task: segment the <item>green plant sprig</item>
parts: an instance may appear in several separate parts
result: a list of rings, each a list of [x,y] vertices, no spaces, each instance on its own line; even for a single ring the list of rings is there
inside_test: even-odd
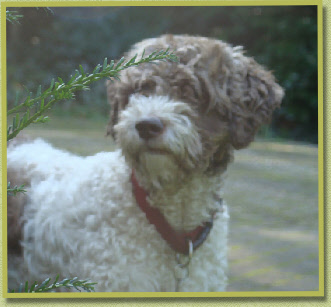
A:
[[[12,23],[12,24],[17,23],[19,23],[19,18],[22,18],[23,16],[24,15],[19,15],[17,11],[6,11],[6,20]]]
[[[14,138],[22,130],[33,123],[43,123],[47,121],[49,117],[42,115],[48,110],[57,102],[64,99],[73,99],[75,91],[86,90],[90,90],[89,85],[103,78],[114,79],[119,80],[119,73],[123,70],[133,66],[137,66],[144,63],[152,63],[156,61],[170,61],[175,62],[178,60],[176,56],[167,49],[166,51],[162,51],[154,52],[146,57],[142,56],[140,60],[136,61],[138,55],[136,55],[126,63],[124,58],[122,58],[116,63],[112,60],[109,64],[107,58],[104,59],[103,65],[98,64],[91,74],[87,74],[81,65],[74,75],[70,79],[66,84],[60,77],[57,82],[53,79],[48,89],[42,92],[40,85],[34,98],[32,98],[33,95],[31,91],[23,102],[19,104],[15,101],[16,106],[8,111],[7,115],[17,114],[12,118],[12,124],[8,127],[7,134],[7,140]],[[20,117],[20,112],[26,112]]]
[[[62,280],[63,281],[58,282],[59,278],[59,275],[57,275],[54,282],[50,284],[51,278],[48,278],[39,285],[35,281],[30,287],[27,281],[24,285],[22,282],[17,290],[13,289],[8,291],[10,293],[33,293],[48,292],[62,287],[69,288],[74,288],[81,292],[81,289],[86,290],[84,291],[90,292],[94,291],[94,285],[98,284],[95,282],[89,282],[89,280],[80,280],[76,277],[71,279],[67,278]]]
[[[25,185],[18,186],[16,185],[13,187],[12,188],[10,182],[8,182],[7,187],[7,194],[10,196],[14,196],[18,193],[24,193],[27,191],[24,189]]]

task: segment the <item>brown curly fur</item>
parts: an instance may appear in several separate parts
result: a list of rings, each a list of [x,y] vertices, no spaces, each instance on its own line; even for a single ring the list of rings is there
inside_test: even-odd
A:
[[[266,70],[252,59],[243,55],[242,47],[233,47],[219,40],[201,37],[195,37],[183,35],[165,35],[158,38],[147,39],[137,44],[124,56],[128,59],[132,58],[135,54],[142,55],[144,51],[146,55],[159,50],[165,50],[170,47],[179,58],[179,63],[167,62],[161,62],[156,65],[148,63],[135,67],[130,68],[122,72],[120,82],[107,82],[107,90],[108,98],[111,105],[110,120],[107,131],[115,137],[113,126],[118,122],[119,112],[125,107],[131,94],[154,95],[168,96],[172,99],[187,102],[196,109],[199,115],[197,122],[203,135],[205,154],[210,157],[208,171],[226,167],[231,158],[232,149],[240,149],[246,147],[253,139],[260,126],[268,123],[275,108],[279,107],[284,94],[282,89],[276,82],[272,74]]]

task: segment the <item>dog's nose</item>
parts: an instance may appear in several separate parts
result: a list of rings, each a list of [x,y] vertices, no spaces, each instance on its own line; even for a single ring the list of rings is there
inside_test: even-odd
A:
[[[159,118],[155,117],[151,117],[142,120],[136,123],[135,127],[138,132],[140,137],[143,139],[150,139],[156,137],[162,133],[164,128],[164,126],[162,122]]]

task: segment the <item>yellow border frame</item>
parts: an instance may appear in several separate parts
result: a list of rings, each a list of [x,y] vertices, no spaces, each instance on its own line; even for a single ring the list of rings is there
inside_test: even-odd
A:
[[[1,128],[2,130],[2,166],[6,165],[6,133],[7,129],[6,116],[3,116],[6,112],[6,42],[3,42],[6,35],[6,7],[46,7],[93,6],[201,6],[246,6],[261,5],[266,6],[313,5],[317,6],[318,16],[318,130],[319,204],[319,291],[287,291],[239,292],[212,292],[204,293],[200,292],[180,293],[171,292],[167,293],[131,292],[120,292],[106,293],[96,292],[88,293],[84,292],[80,293],[7,293],[7,248],[3,245],[2,257],[3,275],[3,281],[2,294],[4,298],[112,298],[133,297],[137,298],[148,297],[152,298],[171,297],[210,297],[239,297],[243,298],[256,297],[324,297],[324,225],[324,178],[323,167],[324,163],[323,112],[323,21],[322,0],[315,0],[262,1],[166,1],[66,1],[43,1],[13,2],[9,0],[1,3],[1,37],[3,40],[1,46],[1,76],[2,102],[1,115],[3,115]],[[2,206],[2,238],[3,242],[7,242],[7,218],[7,210],[6,206]],[[7,171],[2,171],[2,204],[7,204],[7,193],[6,189],[7,175]]]
[[[259,5],[264,6],[286,6],[295,5],[299,6],[308,5],[322,5],[322,0],[288,0],[290,1],[282,0],[218,0],[184,0],[179,1],[173,0],[126,0],[122,1],[122,0],[81,0],[74,1],[58,0],[52,0],[20,1],[6,0],[1,3],[6,7],[65,7],[74,6],[78,7],[99,6],[255,6]]]

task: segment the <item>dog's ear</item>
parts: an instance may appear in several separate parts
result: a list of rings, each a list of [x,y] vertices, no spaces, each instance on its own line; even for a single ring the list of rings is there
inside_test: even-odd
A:
[[[258,64],[252,59],[242,55],[239,57],[240,61],[232,80],[230,89],[230,94],[231,106],[229,112],[229,125],[230,139],[232,144],[235,149],[240,149],[246,147],[253,140],[256,133],[261,125],[269,123],[273,112],[276,108],[280,106],[284,93],[283,89],[277,84],[273,75]]]

